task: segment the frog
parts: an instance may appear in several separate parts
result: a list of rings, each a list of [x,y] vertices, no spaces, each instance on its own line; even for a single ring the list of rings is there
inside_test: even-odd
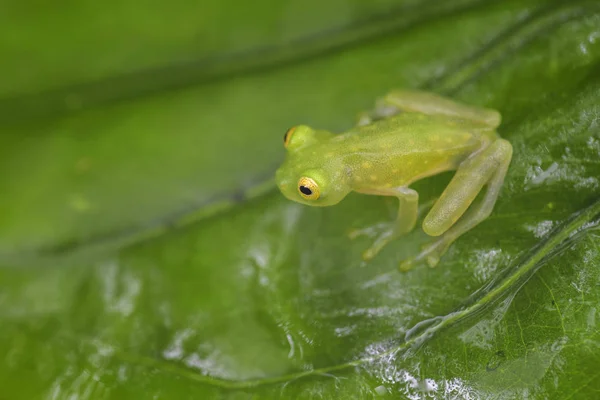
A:
[[[510,142],[500,137],[496,130],[501,122],[501,114],[494,109],[471,105],[428,91],[405,89],[395,90],[376,100],[374,109],[359,114],[356,122],[349,130],[335,134],[329,131],[300,124],[289,128],[284,135],[285,159],[275,174],[276,184],[283,195],[290,200],[309,206],[334,206],[352,192],[369,195],[397,197],[399,204],[395,220],[382,222],[368,227],[351,230],[348,235],[351,240],[365,235],[373,239],[371,246],[362,253],[363,260],[370,261],[389,243],[413,230],[422,211],[419,205],[419,193],[410,187],[416,181],[449,171],[455,172],[441,194],[433,203],[421,224],[423,231],[433,239],[423,246],[417,254],[400,261],[399,270],[407,271],[419,263],[435,267],[454,241],[490,216],[497,200],[510,164],[513,150]]]

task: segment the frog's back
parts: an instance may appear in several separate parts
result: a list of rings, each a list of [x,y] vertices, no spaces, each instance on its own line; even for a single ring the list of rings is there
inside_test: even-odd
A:
[[[413,181],[445,170],[454,169],[471,154],[491,141],[497,134],[488,127],[468,121],[441,116],[436,116],[414,113],[404,113],[393,117],[384,119],[368,125],[354,128],[329,140],[329,148],[337,154],[345,154],[345,164],[353,167],[353,173],[359,180],[372,179],[376,185],[377,177],[390,171],[398,175],[393,180],[392,185],[403,185]]]
[[[484,125],[461,119],[415,113],[404,113],[393,117],[381,120],[365,126],[356,127],[331,139],[331,142],[364,152],[387,150],[397,154],[420,152],[427,153],[431,151],[476,148],[483,142],[487,142],[497,137],[496,132]]]

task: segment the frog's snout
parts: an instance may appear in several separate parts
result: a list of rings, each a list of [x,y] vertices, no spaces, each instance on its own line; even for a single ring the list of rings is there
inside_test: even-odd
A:
[[[277,186],[281,189],[283,187],[287,187],[288,183],[286,181],[283,177],[283,175],[280,168],[276,171],[275,178]]]
[[[281,169],[277,169],[275,178],[276,180],[276,184],[282,193],[287,196],[286,194],[290,187],[291,183],[290,179],[287,177],[285,175]]]

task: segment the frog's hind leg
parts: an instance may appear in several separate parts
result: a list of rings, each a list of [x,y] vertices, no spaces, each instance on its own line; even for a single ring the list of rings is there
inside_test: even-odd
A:
[[[401,263],[400,270],[408,270],[415,264],[425,261],[433,268],[438,263],[440,258],[454,241],[463,234],[474,227],[490,215],[497,199],[512,157],[512,145],[504,139],[497,139],[486,148],[473,157],[466,160],[461,164],[453,178],[423,222],[423,228],[426,233],[432,236],[440,236],[437,240],[427,246],[415,257]],[[469,207],[482,189],[487,184],[487,190],[481,202]]]
[[[402,112],[415,112],[430,115],[440,115],[462,119],[482,124],[490,129],[495,129],[501,123],[501,116],[497,111],[480,107],[467,105],[433,93],[415,90],[396,90],[389,93],[384,97],[377,100],[374,110],[359,115],[358,125],[366,125],[377,120],[392,116]]]
[[[387,118],[398,114],[403,111],[395,105],[386,101],[386,97],[377,99],[374,109],[369,111],[360,113],[357,119],[357,125],[362,126],[367,125],[375,121]]]

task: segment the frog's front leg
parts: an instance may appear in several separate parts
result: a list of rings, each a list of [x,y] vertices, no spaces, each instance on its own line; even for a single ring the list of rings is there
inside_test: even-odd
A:
[[[440,258],[454,241],[463,234],[474,227],[490,215],[498,196],[512,157],[512,145],[504,139],[497,139],[485,149],[475,156],[468,159],[461,164],[453,178],[423,222],[423,231],[432,236],[439,236],[439,239],[428,245],[415,257],[401,263],[400,270],[408,270],[415,264],[425,261],[433,268],[438,263]],[[480,203],[470,206],[485,184],[488,190]]]
[[[363,260],[369,260],[379,253],[382,248],[388,243],[399,236],[409,232],[413,229],[416,223],[418,214],[418,193],[415,191],[406,187],[402,187],[391,189],[385,189],[366,192],[364,193],[389,196],[396,196],[399,200],[399,209],[396,221],[392,222],[383,223],[370,227],[351,231],[349,235],[351,239],[364,235],[371,237],[375,237],[375,241],[363,254]]]
[[[375,107],[372,111],[359,114],[357,125],[361,126],[382,119],[395,115],[401,112],[411,112],[429,115],[440,115],[462,119],[479,123],[491,129],[495,129],[501,123],[501,116],[497,111],[465,104],[456,101],[433,93],[415,90],[396,90],[389,93],[384,97],[377,100]]]

